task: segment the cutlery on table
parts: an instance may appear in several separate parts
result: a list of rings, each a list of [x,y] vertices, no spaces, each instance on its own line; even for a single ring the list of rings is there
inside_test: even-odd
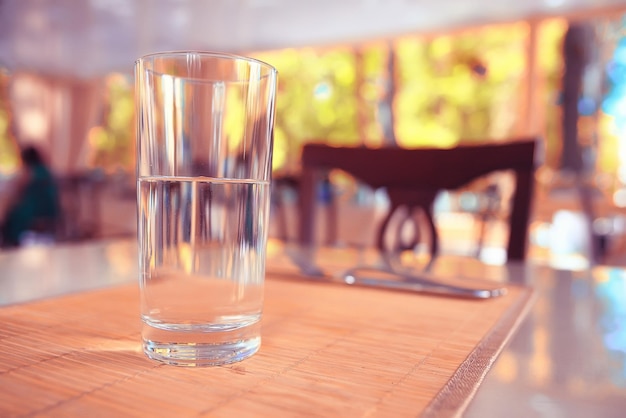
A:
[[[485,299],[505,295],[507,290],[503,284],[484,280],[470,279],[472,278],[463,279],[461,284],[453,283],[445,279],[426,272],[415,273],[390,267],[362,266],[357,266],[341,272],[329,274],[313,262],[309,254],[294,250],[286,249],[286,253],[289,258],[299,269],[303,276],[313,281],[379,288],[383,289],[409,291],[444,296]]]

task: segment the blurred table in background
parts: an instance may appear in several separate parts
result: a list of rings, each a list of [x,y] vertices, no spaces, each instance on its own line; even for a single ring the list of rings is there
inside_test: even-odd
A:
[[[102,176],[98,176],[91,173],[84,173],[64,176],[57,178],[59,187],[62,211],[62,219],[57,238],[61,241],[71,241],[89,239],[100,237],[102,230],[102,214],[104,202],[102,198],[102,192],[105,185],[105,180]]]

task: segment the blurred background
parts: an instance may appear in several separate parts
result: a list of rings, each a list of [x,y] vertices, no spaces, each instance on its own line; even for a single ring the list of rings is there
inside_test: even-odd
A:
[[[532,220],[530,257],[551,263],[584,268],[596,258],[607,264],[626,265],[626,1],[536,0],[510,4],[494,0],[384,1],[373,0],[317,1],[256,0],[84,0],[1,0],[0,5],[0,200],[20,169],[20,146],[33,145],[40,149],[59,182],[64,221],[53,242],[135,235],[135,114],[133,94],[133,61],[148,52],[181,49],[205,49],[249,55],[270,63],[279,70],[273,168],[276,179],[298,178],[301,145],[310,141],[353,146],[450,147],[459,144],[535,136],[540,138],[536,194]],[[503,262],[505,235],[500,208],[485,216],[485,187],[479,186],[441,195],[436,204],[436,217],[445,232],[443,252],[474,253],[477,230],[482,230],[482,258],[495,263]],[[381,216],[387,205],[384,192],[367,189],[344,173],[331,173],[331,189],[342,202],[340,237],[344,245],[361,245],[373,236],[374,227],[362,228],[365,216]],[[285,209],[273,217],[271,235],[292,240],[295,236],[297,187],[275,188],[275,197]],[[489,183],[499,185],[500,198],[507,195],[507,173]]]

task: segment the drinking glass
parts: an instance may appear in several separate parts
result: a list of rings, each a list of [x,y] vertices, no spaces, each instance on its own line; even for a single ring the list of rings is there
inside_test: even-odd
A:
[[[256,353],[261,344],[260,323],[262,313],[266,247],[268,233],[274,110],[277,72],[271,65],[250,58],[211,52],[181,51],[157,53],[141,57],[135,64],[137,123],[138,232],[140,287],[143,350],[148,357],[170,364],[192,366],[216,365],[240,361]]]

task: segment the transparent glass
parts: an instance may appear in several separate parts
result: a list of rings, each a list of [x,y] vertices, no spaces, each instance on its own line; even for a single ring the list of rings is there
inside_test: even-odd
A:
[[[254,354],[261,347],[260,322],[262,312],[266,246],[268,231],[274,112],[277,72],[272,66],[256,60],[230,55],[189,51],[152,54],[139,59],[135,65],[137,121],[138,233],[143,350],[148,357],[170,364],[191,366],[218,365],[242,360]]]

